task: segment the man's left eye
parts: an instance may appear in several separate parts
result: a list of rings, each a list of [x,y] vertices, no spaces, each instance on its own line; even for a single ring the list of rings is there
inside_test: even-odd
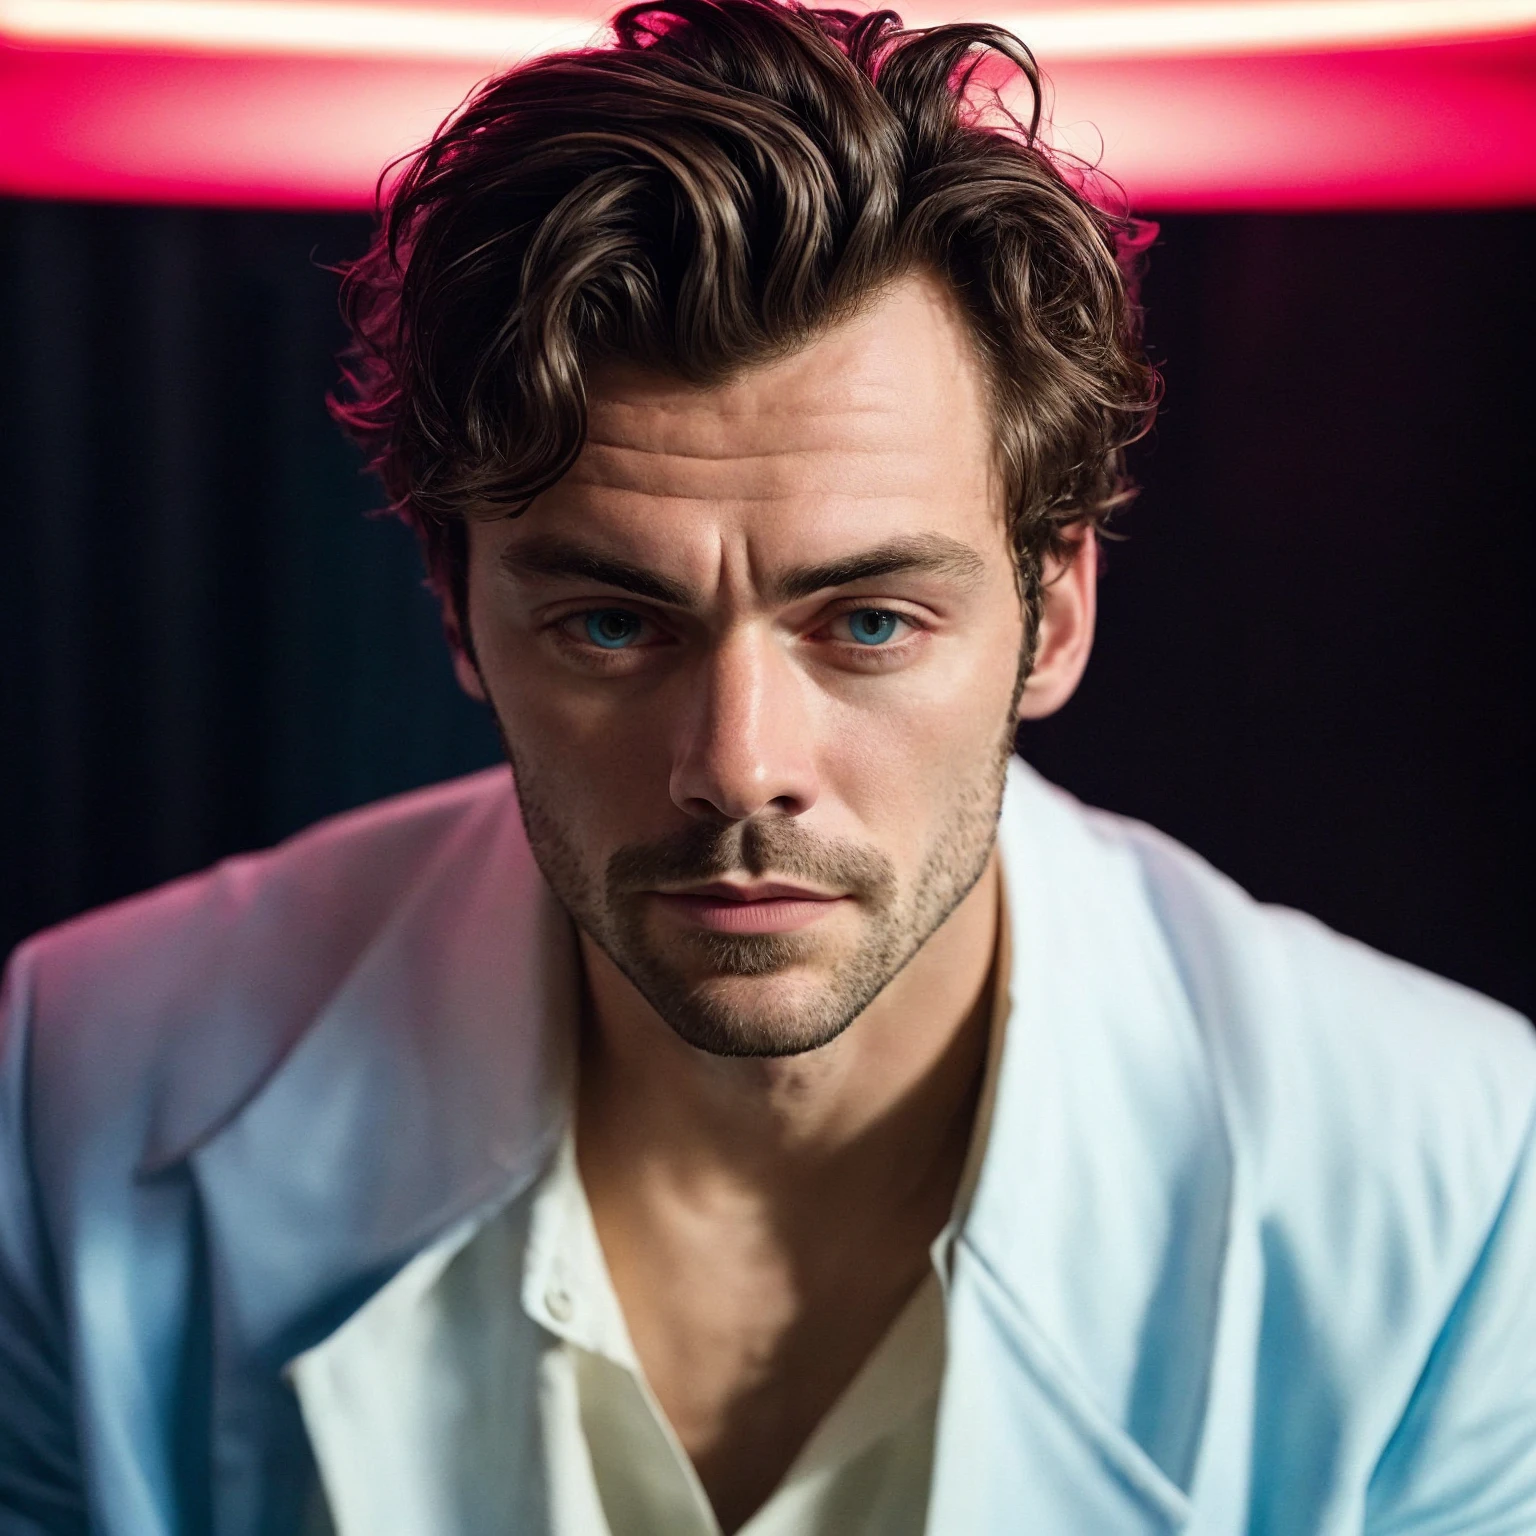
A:
[[[623,609],[601,609],[580,616],[580,629],[588,641],[604,650],[616,650],[630,647],[639,639],[643,628],[643,622],[638,615]]]
[[[848,638],[860,645],[874,647],[883,645],[895,637],[908,622],[896,613],[881,609],[870,608],[850,611],[834,621],[834,630],[844,629]]]

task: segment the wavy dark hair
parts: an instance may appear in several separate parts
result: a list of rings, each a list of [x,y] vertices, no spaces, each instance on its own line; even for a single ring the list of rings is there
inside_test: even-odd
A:
[[[1151,228],[1101,207],[1085,168],[1052,154],[1040,140],[1041,80],[1032,53],[1006,30],[977,23],[906,30],[891,10],[862,15],[771,0],[669,0],[619,11],[606,46],[540,56],[484,83],[422,149],[381,178],[379,230],[368,252],[342,271],[342,307],[353,336],[332,410],[381,478],[393,508],[419,531],[431,581],[467,645],[465,515],[514,515],[569,468],[585,441],[587,371],[605,359],[624,358],[706,385],[806,344],[897,277],[922,268],[940,275],[960,301],[990,385],[995,437],[1020,585],[1034,620],[1043,561],[1130,498],[1123,449],[1149,428],[1158,384],[1142,353],[1133,268]],[[1026,120],[1003,109],[1001,88],[1023,85],[1032,104]]]

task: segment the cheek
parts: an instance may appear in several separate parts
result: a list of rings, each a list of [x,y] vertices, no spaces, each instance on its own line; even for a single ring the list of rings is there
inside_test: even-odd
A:
[[[536,636],[506,621],[476,624],[477,653],[487,693],[526,791],[536,794],[550,813],[586,846],[607,846],[634,838],[637,825],[654,820],[658,793],[665,807],[669,772],[666,711],[627,691],[594,686],[573,677],[546,651]]]
[[[510,745],[519,757],[551,766],[578,793],[587,787],[617,792],[640,775],[640,769],[664,755],[664,712],[623,691],[577,686],[540,656],[515,653],[499,655],[489,667],[482,661],[490,696]]]
[[[984,646],[957,648],[951,662],[885,688],[842,699],[829,711],[822,734],[822,783],[896,858],[918,860],[927,845],[925,830],[946,819],[953,805],[990,788],[1012,739],[1011,707],[1023,628],[999,623]]]

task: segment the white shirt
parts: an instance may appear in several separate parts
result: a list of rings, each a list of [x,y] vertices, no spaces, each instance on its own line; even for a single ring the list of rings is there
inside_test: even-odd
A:
[[[411,1262],[335,1333],[289,1366],[320,1471],[322,1490],[307,1536],[522,1536],[498,1522],[498,1511],[516,1507],[511,1485],[528,1470],[509,1465],[497,1427],[521,1411],[517,1388],[533,1371],[552,1536],[722,1536],[699,1477],[644,1377],[606,1266],[567,1129],[557,1155],[530,1195],[457,1227]],[[938,1399],[945,1361],[944,1287],[953,1240],[979,1171],[1009,1006],[1007,925],[1000,922],[987,1067],[972,1141],[951,1220],[932,1245],[933,1266],[860,1370],[811,1435],[765,1503],[739,1528],[739,1536],[918,1536],[925,1525]]]
[[[720,1536],[720,1528],[703,1486],[645,1379],[608,1274],[568,1136],[534,1203],[521,1300],[529,1315],[567,1346],[560,1364],[573,1374],[580,1434],[560,1433],[552,1484],[569,1489],[591,1479],[606,1521],[586,1528],[614,1536]],[[792,1536],[835,1531],[840,1536],[904,1536],[922,1530],[932,1453],[932,1431],[943,1364],[943,1300],[937,1275],[930,1271],[844,1393],[815,1430],[765,1504],[741,1528],[741,1536]]]

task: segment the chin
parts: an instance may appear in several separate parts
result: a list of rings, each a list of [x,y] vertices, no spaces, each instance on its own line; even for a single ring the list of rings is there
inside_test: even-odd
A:
[[[657,1013],[685,1043],[714,1055],[736,1057],[788,1057],[819,1049],[838,1037],[858,1016],[871,1000],[862,989],[855,995],[831,977],[801,971],[751,977],[738,974],[714,977],[679,986],[640,986]]]
[[[852,1021],[809,1020],[803,1015],[788,1017],[779,1013],[746,1011],[707,1004],[700,1007],[675,1010],[664,1018],[684,1043],[716,1057],[769,1059],[799,1056],[820,1049],[835,1040]]]

